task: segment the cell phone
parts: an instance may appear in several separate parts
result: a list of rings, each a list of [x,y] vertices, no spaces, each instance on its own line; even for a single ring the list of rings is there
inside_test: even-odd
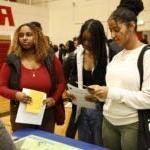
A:
[[[94,90],[95,89],[91,88],[90,87],[83,84],[78,83],[80,82],[75,81],[75,83],[81,85],[85,88],[90,90]]]

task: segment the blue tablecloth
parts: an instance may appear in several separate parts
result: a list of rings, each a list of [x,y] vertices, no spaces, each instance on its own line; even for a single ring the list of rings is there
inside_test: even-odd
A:
[[[56,135],[54,134],[39,130],[31,129],[25,129],[23,130],[17,131],[12,134],[12,136],[14,136],[19,138],[24,137],[28,135],[35,135],[43,137],[49,139],[63,143],[76,147],[80,148],[84,150],[107,150],[109,149],[105,148],[95,145],[80,141],[65,137]]]

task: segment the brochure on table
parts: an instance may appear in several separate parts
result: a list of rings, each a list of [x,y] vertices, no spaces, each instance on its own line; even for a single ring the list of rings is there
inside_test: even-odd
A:
[[[14,142],[17,149],[20,150],[57,150],[61,149],[62,150],[81,150],[81,149],[68,145],[63,143],[57,142],[53,140],[48,139],[41,137],[33,135],[29,135]]]

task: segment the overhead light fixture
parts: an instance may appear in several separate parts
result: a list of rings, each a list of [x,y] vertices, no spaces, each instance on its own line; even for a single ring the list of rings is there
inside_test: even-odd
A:
[[[137,24],[138,25],[143,25],[144,24],[144,20],[143,20],[139,18],[138,17]]]

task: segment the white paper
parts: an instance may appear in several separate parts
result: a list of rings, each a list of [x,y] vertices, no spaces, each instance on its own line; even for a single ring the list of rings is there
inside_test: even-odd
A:
[[[59,142],[55,141],[51,139],[49,139],[42,137],[34,135],[29,135],[25,137],[18,140],[14,142],[17,149],[20,150],[60,150],[58,149],[65,150],[82,150],[79,148],[75,148],[77,147],[72,146]]]
[[[26,112],[26,104],[21,102],[20,102],[16,118],[16,123],[23,123],[27,124],[40,125],[42,124],[43,116],[44,115],[45,107],[47,105],[43,105],[43,106],[40,113],[36,114],[34,113]],[[23,92],[27,94],[28,94],[28,93],[30,89],[25,89],[24,87]],[[46,97],[46,92],[45,95],[44,94],[43,99],[47,98]]]
[[[82,107],[95,109],[96,105],[95,103],[86,101],[85,98],[87,95],[91,95],[90,94],[87,89],[80,89],[70,84],[67,84],[68,88],[72,95],[73,94],[76,98],[76,100],[72,101],[74,104],[78,105],[78,107]]]

